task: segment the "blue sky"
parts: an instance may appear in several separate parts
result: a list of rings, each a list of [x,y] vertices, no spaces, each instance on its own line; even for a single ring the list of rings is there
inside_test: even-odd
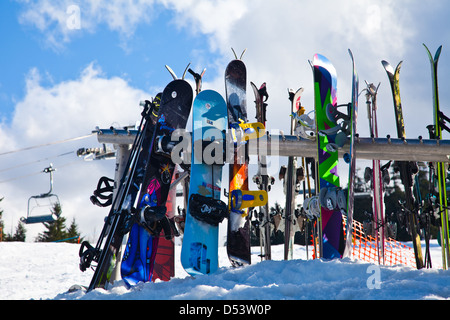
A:
[[[89,134],[96,126],[129,125],[139,120],[139,101],[154,96],[172,79],[163,66],[168,63],[179,76],[190,61],[194,70],[199,71],[206,67],[203,88],[224,92],[224,69],[232,57],[231,46],[238,52],[248,48],[243,58],[247,66],[248,80],[258,85],[267,81],[269,100],[267,129],[289,130],[289,105],[287,89],[304,87],[303,104],[309,112],[313,105],[312,74],[308,62],[316,52],[325,55],[335,65],[338,76],[338,104],[351,101],[351,62],[347,49],[352,49],[361,81],[360,89],[364,88],[364,80],[381,84],[378,96],[380,136],[396,134],[391,93],[386,74],[380,63],[383,59],[394,65],[403,60],[400,84],[407,136],[413,138],[422,135],[427,138],[426,125],[432,122],[430,62],[421,43],[426,42],[433,54],[439,45],[443,45],[439,68],[441,109],[449,115],[450,87],[450,26],[447,22],[450,11],[450,4],[444,1],[383,0],[376,2],[365,0],[325,0],[309,1],[287,0],[268,1],[264,0],[132,0],[91,1],[83,0],[1,0],[0,5],[0,151],[8,151]],[[64,215],[70,220],[75,216],[85,236],[96,238],[102,227],[105,210],[90,205],[89,198],[100,176],[114,176],[114,161],[86,162],[74,155],[58,156],[82,147],[99,147],[95,136],[88,139],[2,156],[0,174],[0,195],[5,198],[0,204],[3,209],[7,232],[16,227],[19,217],[25,214],[28,197],[44,192],[48,187],[48,176],[36,173],[48,165],[46,158],[50,157],[56,169],[54,191],[60,196]],[[364,98],[360,97],[358,131],[362,137],[368,135]],[[74,16],[66,11],[72,4],[79,8],[80,28],[74,30],[67,27],[67,21]],[[284,203],[281,183],[277,179],[272,198]],[[253,96],[249,91],[247,104],[250,121],[254,118]],[[42,232],[42,226],[28,226],[31,241],[37,232]],[[13,170],[9,168],[26,162],[34,163]]]
[[[16,103],[25,93],[24,78],[31,68],[37,68],[43,75],[41,85],[45,87],[74,78],[78,74],[89,64],[93,62],[101,68],[107,76],[119,76],[125,78],[133,87],[148,91],[149,87],[162,86],[171,78],[163,66],[168,63],[176,70],[181,70],[193,57],[191,52],[205,42],[205,38],[200,35],[187,34],[170,22],[174,15],[169,11],[162,11],[157,8],[153,10],[159,12],[158,16],[151,22],[139,24],[130,37],[113,31],[104,23],[96,24],[94,32],[83,29],[84,16],[83,7],[80,8],[81,29],[68,31],[70,40],[65,42],[60,35],[60,44],[51,43],[46,36],[46,32],[58,32],[50,27],[44,33],[33,27],[32,22],[20,17],[28,10],[26,5],[13,1],[8,0],[0,2],[0,17],[1,47],[4,48],[0,65],[1,72],[0,81],[0,95],[4,107],[2,116],[10,117]],[[71,18],[68,13],[67,19]]]

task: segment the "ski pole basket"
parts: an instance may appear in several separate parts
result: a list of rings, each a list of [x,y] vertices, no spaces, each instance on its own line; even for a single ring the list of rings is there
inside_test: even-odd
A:
[[[38,195],[32,196],[28,199],[27,212],[27,217],[21,217],[20,219],[22,223],[28,224],[43,223],[48,222],[52,222],[56,221],[59,217],[56,212],[52,211],[55,207],[60,205],[59,199],[56,194],[52,194],[53,184],[53,173],[56,169],[53,168],[51,163],[50,166],[44,169],[43,172],[50,174],[50,190],[46,193]]]

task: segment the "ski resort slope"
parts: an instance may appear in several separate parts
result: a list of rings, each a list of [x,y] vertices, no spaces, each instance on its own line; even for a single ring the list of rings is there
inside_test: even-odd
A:
[[[283,245],[272,246],[273,256],[277,260],[258,262],[259,247],[253,247],[253,265],[240,268],[232,268],[228,262],[225,247],[219,247],[219,270],[214,274],[191,278],[184,271],[179,260],[180,245],[176,246],[176,277],[168,282],[142,283],[128,290],[123,281],[117,281],[113,287],[108,290],[98,289],[88,293],[84,291],[67,292],[73,284],[88,285],[93,274],[92,270],[82,273],[78,268],[78,255],[79,245],[59,243],[38,243],[0,242],[0,251],[2,258],[0,264],[0,299],[5,300],[51,299],[62,300],[160,300],[177,299],[200,300],[283,300],[312,299],[326,300],[343,299],[379,300],[412,299],[450,299],[450,271],[444,271],[438,268],[417,270],[403,266],[388,267],[347,260],[306,260],[305,247],[295,246],[294,256],[297,260],[281,261],[283,254]],[[440,266],[440,247],[434,239],[431,246],[433,266]]]

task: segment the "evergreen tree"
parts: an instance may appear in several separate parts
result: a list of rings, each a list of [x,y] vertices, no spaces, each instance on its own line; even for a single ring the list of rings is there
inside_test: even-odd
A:
[[[77,237],[66,242],[73,243],[78,243],[78,240],[80,236],[80,232],[78,231],[78,227],[76,223],[75,218],[73,218],[73,219],[70,226],[67,231],[67,238],[70,238]]]
[[[52,213],[56,214],[58,217],[56,221],[52,222],[47,222],[43,223],[47,230],[42,233],[40,233],[36,239],[36,242],[51,242],[67,238],[66,225],[65,227],[66,218],[62,217],[61,212],[61,207],[59,203],[56,203],[52,209]]]
[[[5,239],[5,241],[10,241],[25,242],[26,238],[26,230],[23,223],[20,220],[16,228],[16,230],[14,235],[7,235]]]

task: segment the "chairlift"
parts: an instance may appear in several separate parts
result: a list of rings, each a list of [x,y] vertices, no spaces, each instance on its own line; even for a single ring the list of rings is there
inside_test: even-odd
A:
[[[50,190],[46,193],[38,195],[32,196],[28,199],[27,213],[27,217],[21,217],[20,219],[22,223],[29,224],[42,223],[49,222],[53,222],[57,220],[59,216],[55,213],[51,211],[55,206],[56,204],[60,205],[59,199],[57,195],[52,193],[53,185],[53,172],[57,170],[52,167],[52,163],[51,165],[42,171],[50,174]]]

